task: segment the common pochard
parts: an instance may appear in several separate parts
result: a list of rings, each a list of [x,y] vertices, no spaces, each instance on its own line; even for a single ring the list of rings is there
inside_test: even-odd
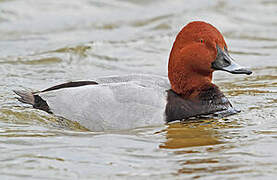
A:
[[[233,108],[230,102],[212,81],[212,75],[214,71],[220,70],[235,74],[251,74],[251,71],[235,63],[228,53],[228,49],[222,34],[213,26],[205,22],[195,21],[186,25],[178,34],[174,43],[169,57],[168,70],[168,78],[154,75],[134,75],[116,76],[97,78],[92,81],[86,81],[70,82],[51,87],[44,90],[35,92],[21,91],[15,91],[19,101],[29,104],[36,108],[66,119],[78,122],[82,126],[92,131],[115,130],[126,129],[166,123],[179,120],[184,121],[190,119],[196,119],[204,116],[213,117],[215,116],[220,117],[231,115],[240,112]]]

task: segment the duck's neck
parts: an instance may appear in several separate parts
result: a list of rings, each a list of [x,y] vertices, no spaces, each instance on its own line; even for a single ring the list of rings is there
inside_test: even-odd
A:
[[[187,99],[194,100],[199,100],[201,93],[207,89],[209,89],[212,87],[216,87],[217,89],[217,86],[211,83],[212,78],[212,74],[207,75],[205,76],[193,74],[189,74],[191,75],[185,75],[177,77],[179,78],[170,79],[171,85],[172,90],[176,93]]]

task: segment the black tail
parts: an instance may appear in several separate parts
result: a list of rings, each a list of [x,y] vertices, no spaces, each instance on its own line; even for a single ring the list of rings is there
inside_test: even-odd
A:
[[[45,111],[49,113],[53,113],[50,110],[50,109],[46,101],[42,99],[39,95],[34,95],[32,92],[28,91],[15,91],[14,89],[14,93],[18,95],[20,97],[16,97],[20,102],[32,105],[34,108],[39,109]]]

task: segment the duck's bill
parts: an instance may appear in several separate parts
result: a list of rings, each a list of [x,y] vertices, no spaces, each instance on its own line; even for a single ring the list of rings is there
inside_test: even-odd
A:
[[[223,51],[220,47],[217,46],[217,54],[216,58],[214,62],[212,62],[212,66],[211,67],[215,70],[219,70],[226,71],[233,74],[245,74],[249,75],[252,74],[252,71],[251,71],[246,68],[241,66],[233,61],[233,60],[230,56],[227,51]]]

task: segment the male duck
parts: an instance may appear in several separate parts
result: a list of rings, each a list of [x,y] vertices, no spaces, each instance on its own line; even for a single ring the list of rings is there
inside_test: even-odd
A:
[[[168,79],[160,76],[150,75],[136,75],[116,76],[100,78],[90,81],[83,81],[64,83],[38,92],[14,91],[19,96],[18,100],[24,103],[30,104],[35,108],[40,109],[64,118],[77,122],[84,127],[93,131],[114,130],[126,129],[171,122],[177,120],[184,120],[197,117],[206,116],[226,116],[239,112],[233,108],[231,104],[217,86],[212,83],[212,73],[216,70],[221,70],[236,74],[245,74],[250,75],[252,72],[235,63],[229,55],[227,46],[221,33],[213,25],[200,21],[196,21],[188,24],[179,32],[174,43],[170,54],[168,68]]]

